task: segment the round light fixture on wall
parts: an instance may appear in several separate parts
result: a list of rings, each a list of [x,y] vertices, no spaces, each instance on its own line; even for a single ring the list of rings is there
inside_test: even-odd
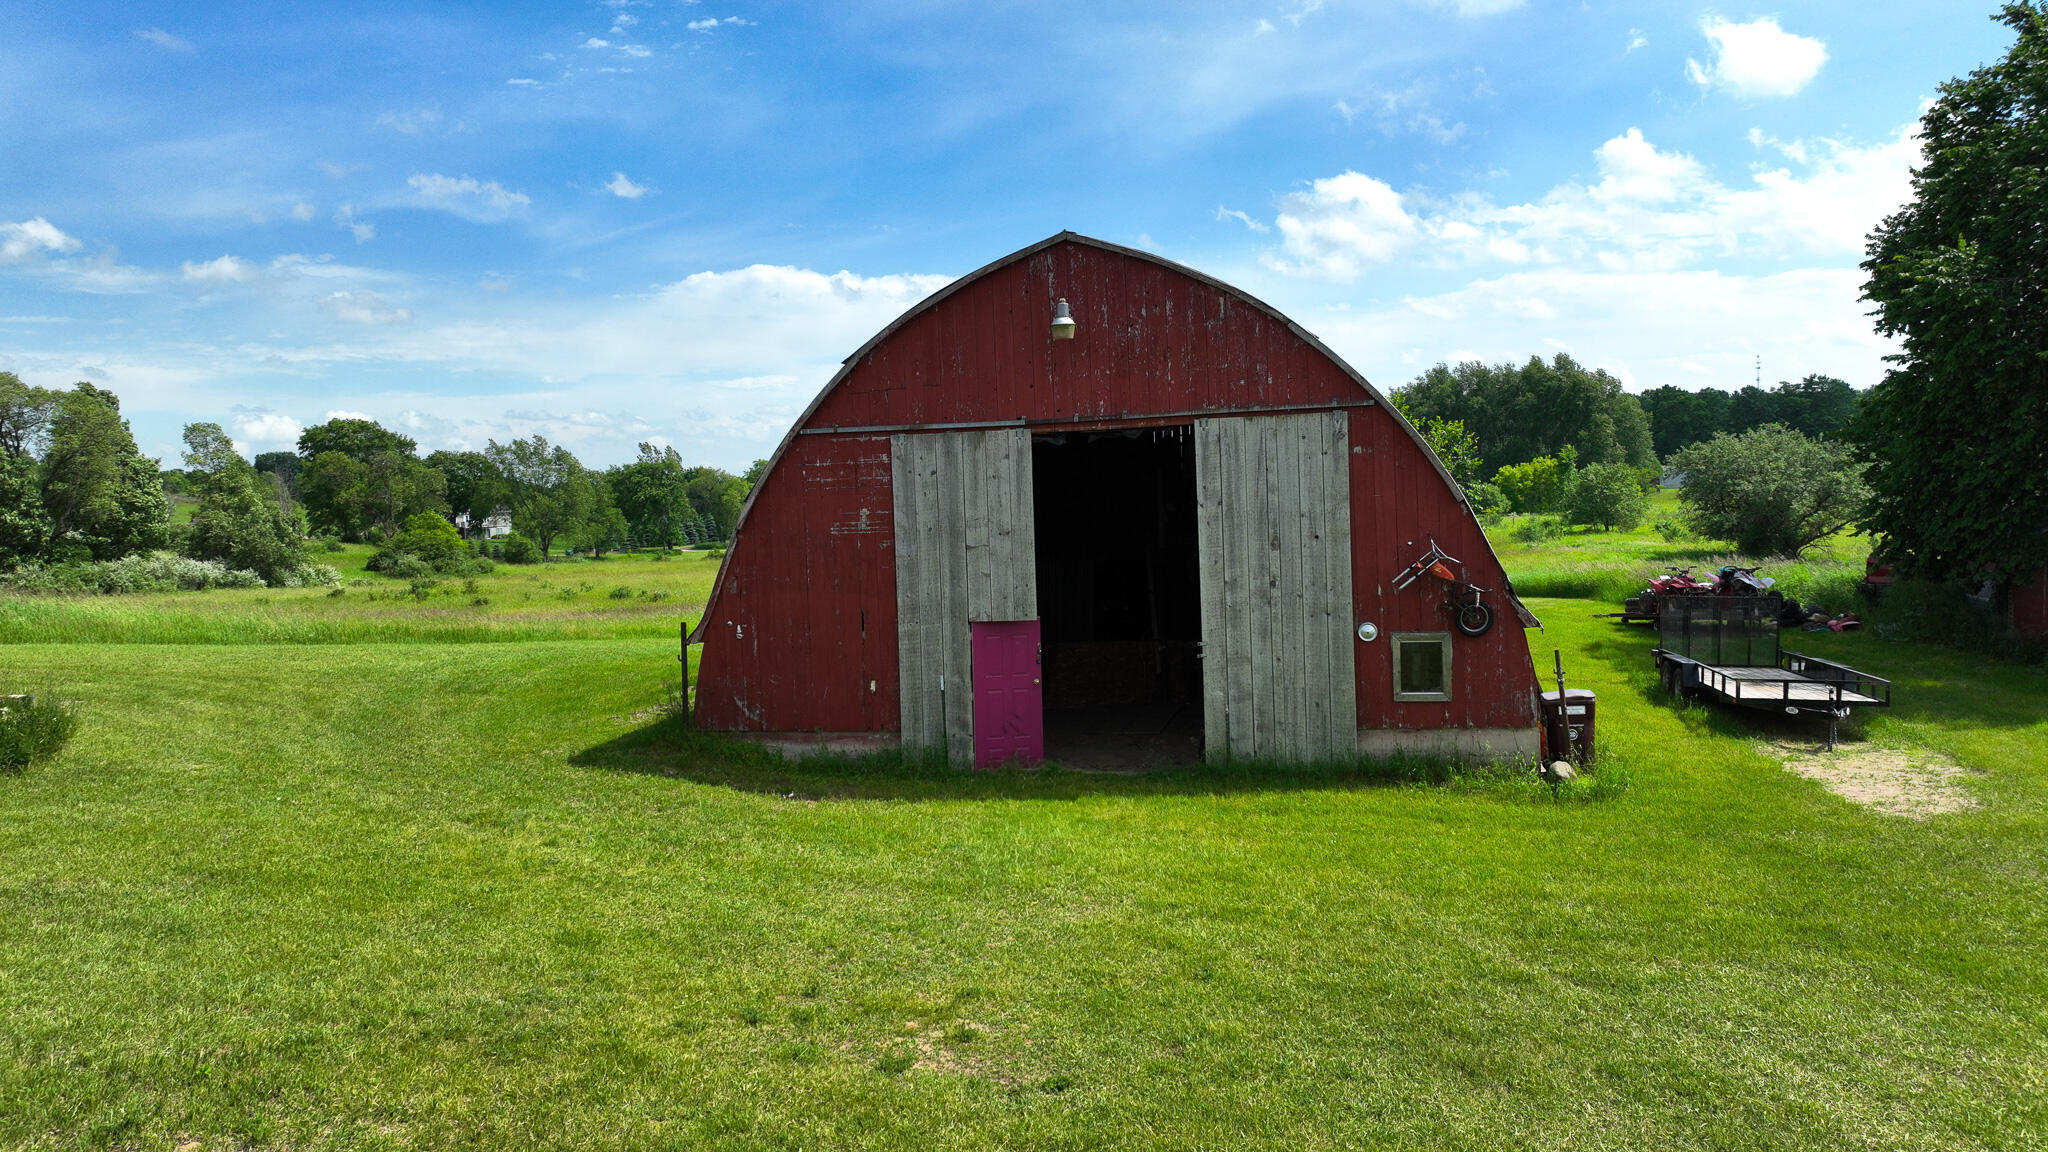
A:
[[[1062,298],[1057,301],[1050,329],[1051,338],[1055,340],[1070,340],[1074,338],[1077,325],[1071,314],[1068,302]]]
[[[1379,634],[1378,626],[1370,621],[1358,624],[1357,635],[1360,641],[1369,643],[1375,640]]]

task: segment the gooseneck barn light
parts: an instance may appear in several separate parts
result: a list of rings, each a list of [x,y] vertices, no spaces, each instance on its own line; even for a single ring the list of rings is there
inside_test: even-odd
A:
[[[1050,329],[1051,338],[1055,340],[1071,340],[1074,336],[1078,326],[1071,315],[1068,302],[1062,298],[1057,301]]]

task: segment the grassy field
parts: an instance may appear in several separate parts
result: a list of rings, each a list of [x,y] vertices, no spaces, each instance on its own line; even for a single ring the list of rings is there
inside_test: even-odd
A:
[[[0,785],[0,1146],[32,1148],[1530,1148],[2038,1148],[2048,1144],[2048,673],[1863,635],[1801,636],[1807,648],[1897,679],[1897,708],[1863,724],[1854,747],[1942,758],[1969,808],[1915,821],[1849,802],[1779,765],[1812,728],[1671,705],[1656,692],[1645,632],[1590,619],[1601,603],[1538,598],[1540,662],[1561,647],[1574,683],[1600,692],[1602,783],[1554,796],[1522,775],[1200,769],[1129,778],[1054,771],[962,776],[881,761],[786,766],[680,730],[659,709],[673,682],[674,622],[700,605],[714,563],[692,557],[504,568],[449,596],[359,574],[327,590],[1,603],[0,682],[53,686],[81,701],[86,723],[66,753]],[[1519,580],[1658,553],[1655,536],[1502,548]]]

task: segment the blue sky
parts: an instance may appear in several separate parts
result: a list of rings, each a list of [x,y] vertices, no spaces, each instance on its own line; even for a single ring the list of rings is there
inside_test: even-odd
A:
[[[250,452],[289,448],[302,427],[340,413],[367,415],[440,449],[541,432],[602,467],[648,439],[729,468],[766,454],[843,357],[905,308],[952,278],[1064,228],[1148,249],[1239,285],[1291,314],[1386,390],[1444,359],[1516,360],[1563,351],[1642,387],[1736,387],[1823,372],[1868,387],[1886,354],[1857,301],[1862,235],[1908,195],[1916,119],[1941,82],[1996,59],[2010,40],[1985,3],[1552,3],[1545,0],[1294,0],[1286,4],[780,3],[758,0],[615,0],[550,4],[12,5],[0,17],[0,367],[50,387],[88,378],[117,391],[146,451],[174,462],[184,422],[218,421]]]

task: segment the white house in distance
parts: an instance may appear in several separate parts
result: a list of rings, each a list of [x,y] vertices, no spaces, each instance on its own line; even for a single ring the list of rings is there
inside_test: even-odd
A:
[[[512,531],[512,516],[509,508],[500,506],[481,521],[481,537],[487,540],[496,539],[510,535]],[[465,535],[472,535],[476,530],[472,523],[467,511],[456,513],[453,522],[454,526]]]

